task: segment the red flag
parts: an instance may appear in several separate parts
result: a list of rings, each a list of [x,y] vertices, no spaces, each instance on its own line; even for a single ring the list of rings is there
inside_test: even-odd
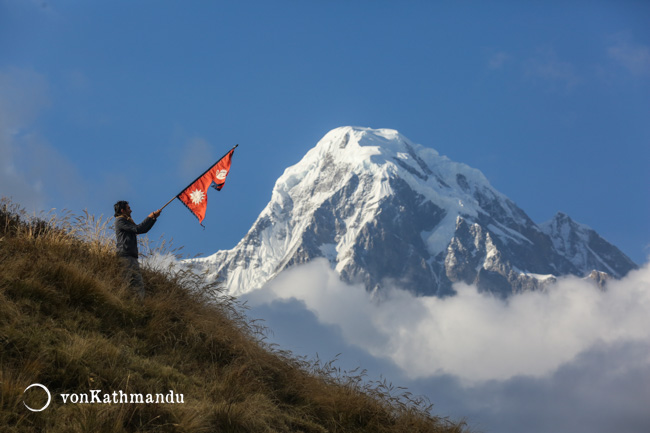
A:
[[[219,190],[224,186],[226,178],[229,173],[233,154],[236,146],[223,157],[180,193],[177,197],[198,219],[200,223],[204,220],[207,207],[207,194],[208,188],[212,185],[215,189]]]

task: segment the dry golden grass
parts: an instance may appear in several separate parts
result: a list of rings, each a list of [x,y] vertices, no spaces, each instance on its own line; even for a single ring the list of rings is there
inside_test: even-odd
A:
[[[368,383],[362,373],[341,373],[332,362],[324,363],[299,358],[264,343],[264,331],[246,317],[237,300],[224,295],[215,284],[209,284],[190,270],[143,270],[149,296],[142,302],[135,299],[123,277],[121,264],[114,254],[109,222],[85,214],[79,217],[68,214],[61,217],[29,218],[5,199],[0,204],[0,428],[4,432],[300,432],[466,432],[465,425],[431,415],[431,404],[385,383]],[[107,392],[167,393],[170,389],[184,396],[184,404],[63,404],[60,394],[83,393],[98,389]],[[52,404],[42,412],[29,412],[22,402],[39,397],[23,392],[32,383],[45,384],[53,395]],[[34,408],[44,401],[29,402]]]

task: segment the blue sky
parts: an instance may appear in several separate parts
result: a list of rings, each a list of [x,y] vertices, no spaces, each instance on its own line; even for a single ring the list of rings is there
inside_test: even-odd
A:
[[[650,3],[638,1],[498,2],[448,1],[231,1],[225,2],[119,1],[105,2],[0,0],[0,192],[29,208],[64,209],[110,215],[115,200],[130,200],[136,220],[161,206],[232,146],[239,143],[229,180],[222,192],[210,191],[205,231],[178,201],[169,205],[150,237],[156,238],[163,233],[190,255],[231,248],[243,237],[270,197],[273,184],[287,166],[294,164],[330,129],[346,125],[397,129],[410,139],[483,171],[493,185],[523,208],[538,223],[562,211],[597,230],[639,264],[646,261],[650,239],[650,174]]]

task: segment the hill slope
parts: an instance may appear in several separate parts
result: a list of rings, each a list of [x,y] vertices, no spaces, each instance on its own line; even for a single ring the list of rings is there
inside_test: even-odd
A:
[[[465,431],[463,426],[429,414],[430,406],[405,394],[395,396],[387,384],[365,384],[360,377],[342,375],[331,365],[297,359],[287,353],[267,347],[253,323],[247,320],[233,299],[221,295],[218,290],[190,272],[143,271],[149,294],[143,303],[133,298],[121,275],[121,267],[108,241],[101,236],[103,225],[87,217],[55,222],[26,222],[4,201],[0,206],[0,425],[7,432],[146,432],[444,432]],[[141,403],[121,401],[121,393],[149,396],[176,394],[176,402]],[[46,385],[52,396],[51,404],[41,412],[30,412],[24,405],[39,409],[47,403],[44,391],[25,388],[34,383]],[[81,403],[84,394],[91,397],[88,403]],[[102,403],[93,400],[93,393],[103,399]]]

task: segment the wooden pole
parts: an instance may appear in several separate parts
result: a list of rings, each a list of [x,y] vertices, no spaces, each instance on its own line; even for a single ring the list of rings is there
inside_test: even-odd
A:
[[[164,206],[160,208],[160,212],[161,211],[174,200],[178,197],[176,196],[175,196],[167,202]]]

